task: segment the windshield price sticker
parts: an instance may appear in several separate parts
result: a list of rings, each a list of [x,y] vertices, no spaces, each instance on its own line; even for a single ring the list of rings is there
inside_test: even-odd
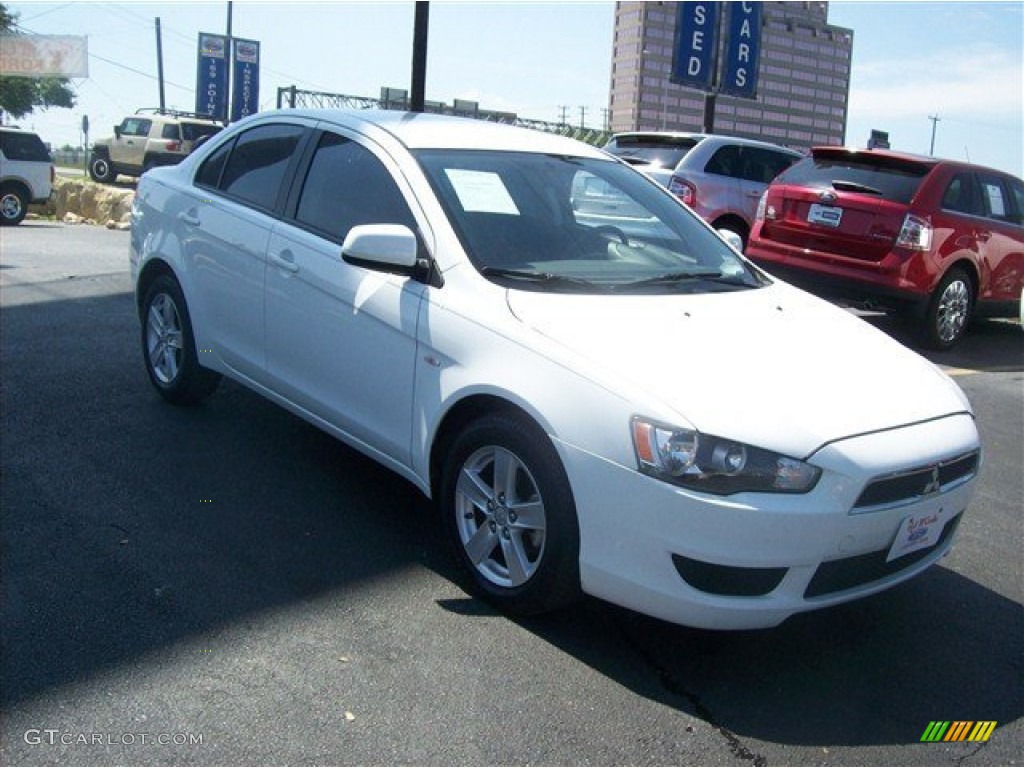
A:
[[[809,211],[808,220],[811,223],[815,223],[833,227],[839,227],[843,212],[841,208],[816,204],[812,204]]]
[[[929,512],[924,512],[910,516],[904,519],[897,533],[886,560],[888,562],[918,550],[933,546],[938,542],[948,517],[943,508]]]

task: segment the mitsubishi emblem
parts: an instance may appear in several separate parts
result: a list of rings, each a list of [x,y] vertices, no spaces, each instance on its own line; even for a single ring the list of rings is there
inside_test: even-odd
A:
[[[938,493],[941,487],[939,475],[939,469],[937,465],[931,469],[931,478],[924,488],[923,495],[927,497]]]

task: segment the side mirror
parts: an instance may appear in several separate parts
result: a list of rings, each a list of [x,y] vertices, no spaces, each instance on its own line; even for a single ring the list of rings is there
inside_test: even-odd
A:
[[[351,228],[342,245],[341,253],[344,260],[348,263],[366,268],[409,275],[417,262],[417,243],[415,235],[408,227],[401,225],[373,224],[355,226]]]
[[[731,230],[723,228],[716,229],[716,231],[723,240],[738,253],[743,254],[743,241],[739,234]]]
[[[356,225],[351,228],[342,245],[341,256],[346,263],[372,270],[408,276],[435,287],[441,287],[444,281],[431,258],[418,256],[419,249],[417,237],[407,226],[394,224]]]
[[[113,129],[115,135],[117,139],[120,139],[122,135],[122,129],[120,125],[115,125]]]

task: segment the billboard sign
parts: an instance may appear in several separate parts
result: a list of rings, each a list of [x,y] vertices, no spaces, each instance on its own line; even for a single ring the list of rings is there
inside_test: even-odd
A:
[[[88,78],[88,53],[87,38],[83,36],[39,35],[22,35],[0,34],[0,76]]]
[[[717,45],[718,7],[721,3],[713,2],[678,2],[677,8],[676,33],[673,48],[673,60],[670,78],[673,83],[705,90],[712,90],[714,83],[715,50]]]
[[[236,121],[253,114],[259,111],[259,74],[260,42],[235,38],[232,42],[233,46],[233,78],[231,120]]]
[[[199,32],[198,39],[197,82],[196,97],[196,113],[208,115],[217,120],[224,121],[227,116],[228,71],[227,40],[226,36]]]
[[[729,2],[728,41],[722,77],[719,87],[721,93],[749,99],[756,98],[762,21],[762,10],[760,2]]]

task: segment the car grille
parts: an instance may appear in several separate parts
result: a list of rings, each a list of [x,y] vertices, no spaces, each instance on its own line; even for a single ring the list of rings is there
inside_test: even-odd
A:
[[[905,570],[924,559],[947,543],[957,527],[962,515],[958,514],[945,525],[938,541],[932,546],[918,550],[894,560],[887,562],[888,548],[861,555],[823,563],[819,566],[804,593],[804,598],[814,598],[868,585]]]
[[[878,508],[910,503],[937,492],[945,492],[970,480],[978,471],[980,451],[973,452],[947,461],[876,479],[867,485],[857,500],[853,508],[853,512],[863,512]]]

